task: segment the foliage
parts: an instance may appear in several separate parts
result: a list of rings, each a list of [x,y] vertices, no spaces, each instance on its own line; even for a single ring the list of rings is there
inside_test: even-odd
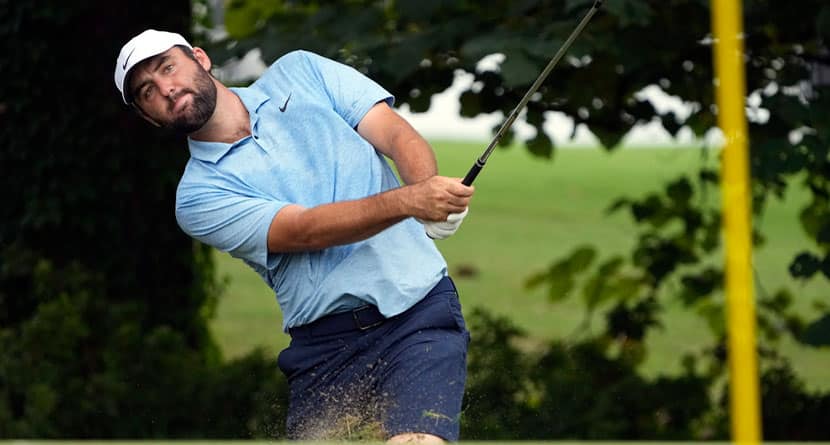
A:
[[[804,388],[802,382],[798,380],[790,364],[783,361],[778,361],[763,373],[761,380],[761,397],[766,401],[771,402],[762,406],[762,421],[765,428],[764,433],[766,439],[771,440],[807,441],[812,440],[826,440],[828,436],[826,432],[826,418],[824,414],[830,407],[830,393],[820,394],[812,394]]]
[[[257,353],[236,362],[224,364],[206,326],[219,292],[208,248],[195,244],[176,227],[172,209],[176,183],[187,156],[181,138],[154,131],[122,105],[112,81],[113,63],[123,41],[148,26],[185,30],[189,27],[189,2],[148,3],[144,2],[1,2],[0,36],[7,44],[0,58],[0,90],[2,190],[6,190],[0,216],[0,431],[3,437],[80,438],[237,437],[274,435],[275,422],[282,414],[271,398],[285,395],[285,384],[271,361]]]
[[[530,340],[508,320],[478,309],[468,318],[472,331],[478,333],[471,344],[469,355],[469,370],[462,436],[472,440],[546,440],[562,438],[585,440],[675,440],[695,437],[710,407],[708,392],[710,382],[706,377],[695,375],[690,369],[682,375],[648,381],[639,376],[633,363],[623,354],[610,358],[607,353],[608,342],[599,337],[573,344],[555,340],[528,350],[522,350],[519,345]]]
[[[475,334],[469,350],[469,371],[462,422],[462,436],[470,440],[546,440],[566,438],[578,440],[726,440],[729,436],[728,392],[723,392],[719,399],[710,399],[720,381],[717,372],[698,372],[698,359],[684,356],[684,371],[678,376],[660,376],[652,380],[643,379],[635,368],[641,356],[637,344],[617,344],[611,337],[601,334],[574,341],[552,341],[536,344],[507,319],[478,308],[468,318],[469,327]],[[830,393],[818,394],[806,390],[788,362],[770,351],[768,358],[770,365],[761,373],[762,418],[765,440],[826,440],[826,413],[830,403]]]
[[[462,420],[462,437],[468,440],[483,438],[490,440],[518,440],[516,432],[525,430],[520,426],[537,413],[528,405],[529,372],[532,361],[513,344],[523,334],[508,319],[495,317],[479,308],[467,319],[470,330],[478,333],[471,341],[468,353],[468,372]]]
[[[769,367],[760,375],[760,391],[762,399],[767,402],[762,404],[761,411],[764,439],[768,441],[814,441],[827,439],[825,414],[830,406],[830,393],[818,394],[810,393],[796,375],[792,365],[779,357],[773,357]],[[724,436],[728,431],[728,418],[726,414],[729,404],[729,394],[725,393],[718,402],[715,411],[721,413],[711,418],[715,419],[710,426],[714,434]]]

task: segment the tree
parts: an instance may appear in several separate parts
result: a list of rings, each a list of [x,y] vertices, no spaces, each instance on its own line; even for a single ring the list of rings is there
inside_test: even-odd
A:
[[[207,326],[218,290],[207,247],[194,243],[177,228],[173,214],[174,188],[188,155],[182,138],[151,130],[121,102],[111,76],[118,51],[125,40],[149,26],[186,31],[190,28],[190,2],[95,1],[79,3],[56,1],[36,2],[4,0],[0,2],[0,36],[6,44],[0,58],[1,166],[0,184],[5,192],[0,218],[0,427],[3,437],[137,438],[265,435],[274,425],[267,416],[279,417],[281,411],[271,406],[286,385],[260,353],[230,364],[224,364]]]

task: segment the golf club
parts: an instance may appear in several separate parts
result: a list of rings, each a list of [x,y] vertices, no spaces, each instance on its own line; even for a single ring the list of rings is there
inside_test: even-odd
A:
[[[603,0],[595,0],[591,8],[573,31],[524,96],[499,129],[497,133],[484,152],[476,161],[463,180],[462,183],[467,186],[471,185],[485,164],[495,147],[503,137],[529,101],[531,97],[538,89],[581,31],[603,3]]]

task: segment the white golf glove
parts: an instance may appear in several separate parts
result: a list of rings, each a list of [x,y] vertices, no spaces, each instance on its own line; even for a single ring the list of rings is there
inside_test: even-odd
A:
[[[433,221],[423,222],[426,234],[432,239],[436,239],[438,240],[445,239],[452,235],[457,231],[468,212],[469,208],[465,208],[464,212],[449,214],[446,221]]]

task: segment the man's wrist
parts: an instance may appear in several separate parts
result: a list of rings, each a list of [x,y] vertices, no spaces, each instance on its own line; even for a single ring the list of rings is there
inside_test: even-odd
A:
[[[412,216],[411,205],[409,205],[411,193],[411,187],[407,185],[392,189],[379,195],[379,197],[382,201],[381,205],[383,206],[391,217],[400,218],[406,218]]]

